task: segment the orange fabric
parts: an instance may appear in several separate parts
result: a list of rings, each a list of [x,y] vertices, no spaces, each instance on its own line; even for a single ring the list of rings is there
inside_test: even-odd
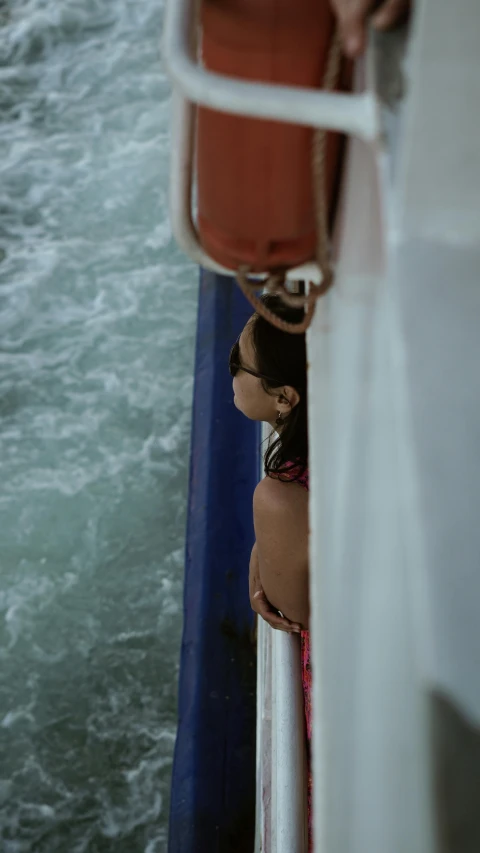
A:
[[[198,229],[203,247],[216,261],[233,270],[245,264],[253,271],[267,271],[292,266],[314,258],[316,249],[316,225],[312,170],[313,129],[290,124],[247,118],[202,108],[198,110],[197,137]],[[203,0],[201,7],[202,38],[201,57],[205,68],[225,75],[251,81],[321,88],[335,22],[329,0],[209,0]],[[340,153],[340,135],[330,133],[327,143],[327,189],[329,204],[333,200]]]

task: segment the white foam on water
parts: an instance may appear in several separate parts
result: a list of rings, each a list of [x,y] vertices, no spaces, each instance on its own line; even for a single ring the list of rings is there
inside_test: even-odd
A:
[[[163,8],[157,0],[20,0],[0,6],[0,458],[3,464],[0,497],[0,848],[3,853],[163,853],[166,849],[170,776],[176,721],[176,683],[181,625],[181,595],[196,302],[196,271],[174,247],[167,212],[170,91],[161,68],[159,49]]]

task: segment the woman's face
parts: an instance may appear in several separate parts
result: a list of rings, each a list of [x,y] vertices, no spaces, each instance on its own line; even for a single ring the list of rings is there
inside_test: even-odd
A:
[[[239,338],[238,359],[239,368],[233,378],[232,384],[234,395],[234,404],[244,415],[253,420],[267,422],[273,425],[279,413],[286,414],[291,408],[289,402],[283,395],[285,390],[281,387],[271,389],[270,393],[265,391],[261,379],[244,371],[242,367],[253,370],[258,371],[250,323],[247,323]]]

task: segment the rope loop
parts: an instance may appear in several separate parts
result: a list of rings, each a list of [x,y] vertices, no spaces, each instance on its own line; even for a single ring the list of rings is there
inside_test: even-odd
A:
[[[237,282],[241,290],[256,312],[274,326],[282,331],[292,334],[304,334],[311,323],[314,314],[316,301],[329,290],[333,282],[333,278],[331,274],[319,285],[310,282],[308,293],[304,295],[293,294],[286,288],[285,277],[275,274],[269,277],[265,282],[254,279],[248,278],[248,268],[242,267],[237,274]],[[278,294],[284,303],[290,306],[305,309],[305,318],[299,323],[289,322],[278,316],[268,309],[258,296],[257,291],[264,288],[270,293]]]

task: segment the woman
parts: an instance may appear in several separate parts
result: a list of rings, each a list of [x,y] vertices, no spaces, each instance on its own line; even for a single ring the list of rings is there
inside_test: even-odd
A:
[[[292,335],[275,328],[259,315],[253,314],[230,353],[230,371],[233,377],[234,404],[243,414],[252,419],[269,423],[274,431],[264,459],[265,478],[256,487],[253,500],[255,539],[250,562],[249,582],[251,607],[274,628],[301,634],[303,683],[308,745],[311,737],[311,678],[309,655],[308,528],[308,457],[306,335]],[[290,322],[301,322],[303,309],[287,308],[277,296],[268,295],[261,298],[270,310]],[[310,811],[311,781],[309,787],[309,815]]]
[[[251,419],[269,423],[277,434],[276,439],[269,445],[264,459],[266,477],[258,484],[254,494],[253,505],[256,540],[252,553],[250,568],[250,596],[253,609],[273,627],[287,631],[307,630],[309,619],[308,580],[308,442],[306,383],[306,351],[304,335],[290,335],[273,327],[257,314],[253,314],[230,353],[230,371],[233,377],[234,403],[241,412]],[[303,310],[287,308],[277,296],[267,295],[262,299],[270,310],[291,322],[300,321]]]

